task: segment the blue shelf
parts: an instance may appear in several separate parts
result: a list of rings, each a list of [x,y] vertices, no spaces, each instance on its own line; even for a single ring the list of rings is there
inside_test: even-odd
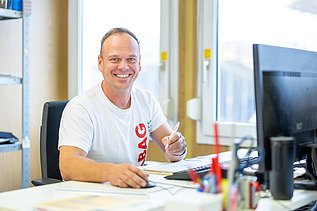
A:
[[[0,85],[4,85],[6,84],[11,85],[18,84],[22,84],[22,78],[21,78],[14,76],[10,75],[6,75],[0,74]]]
[[[22,146],[21,143],[17,142],[18,143],[8,144],[0,144],[0,152],[8,152],[21,150]]]

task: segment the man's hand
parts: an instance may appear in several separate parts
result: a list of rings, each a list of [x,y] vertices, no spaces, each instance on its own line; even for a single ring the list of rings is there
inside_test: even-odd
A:
[[[166,146],[168,146],[165,149],[165,153],[171,156],[175,157],[179,156],[180,157],[184,157],[186,154],[187,149],[185,139],[180,132],[176,132],[169,136],[165,136],[162,140],[162,143]]]
[[[109,172],[108,179],[109,181],[112,185],[125,188],[129,187],[136,188],[140,188],[145,186],[147,181],[148,181],[148,175],[142,172],[141,170],[134,166],[130,164],[114,164],[109,168]]]
[[[70,146],[61,146],[60,149],[60,166],[61,174],[64,180],[72,180],[94,182],[109,182],[113,185],[121,187],[127,187],[140,188],[145,186],[148,179],[148,175],[144,173],[139,169],[131,164],[121,164],[105,163],[97,162],[93,160],[86,157],[87,155],[84,151],[76,147]]]

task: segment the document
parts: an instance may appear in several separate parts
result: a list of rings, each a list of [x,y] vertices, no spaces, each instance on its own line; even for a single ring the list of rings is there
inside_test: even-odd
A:
[[[165,190],[168,186],[170,189],[170,191],[175,191],[175,192],[179,191],[179,188],[185,188],[196,189],[200,186],[192,181],[180,180],[175,180],[165,179],[162,175],[154,174],[150,174],[148,179],[154,182],[155,182],[158,187],[164,186]]]
[[[203,166],[207,166],[211,164],[211,159],[205,159],[193,158],[189,158],[191,159],[187,159],[176,162],[170,163],[171,162],[166,162],[154,164],[152,164],[139,167],[144,171],[147,171],[154,174],[156,173],[159,174],[167,174],[165,175],[171,174],[175,172],[184,171],[191,169],[195,169],[195,168]]]
[[[65,192],[71,192],[93,194],[113,194],[128,195],[132,195],[145,196],[151,193],[161,191],[163,190],[162,187],[144,188],[139,189],[129,188],[122,188],[114,186],[109,183],[96,183],[82,182],[68,181],[70,182],[60,183],[55,189],[56,192],[60,191]]]
[[[143,199],[130,197],[131,198],[124,198],[117,196],[97,195],[87,194],[89,195],[84,195],[55,200],[40,203],[34,206],[35,210],[75,210],[79,211],[90,210],[142,210],[154,209],[156,205],[157,206],[164,206],[162,205],[158,205],[146,203]]]

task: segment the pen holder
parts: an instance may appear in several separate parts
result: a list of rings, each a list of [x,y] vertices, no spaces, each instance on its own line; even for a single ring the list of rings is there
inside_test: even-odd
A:
[[[255,176],[241,176],[238,181],[238,204],[239,210],[248,209],[256,209],[259,199],[259,185]]]

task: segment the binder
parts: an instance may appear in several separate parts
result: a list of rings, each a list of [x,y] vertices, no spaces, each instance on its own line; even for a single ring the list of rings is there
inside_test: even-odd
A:
[[[12,144],[18,141],[17,137],[15,137],[12,133],[8,132],[0,132],[0,144]]]

